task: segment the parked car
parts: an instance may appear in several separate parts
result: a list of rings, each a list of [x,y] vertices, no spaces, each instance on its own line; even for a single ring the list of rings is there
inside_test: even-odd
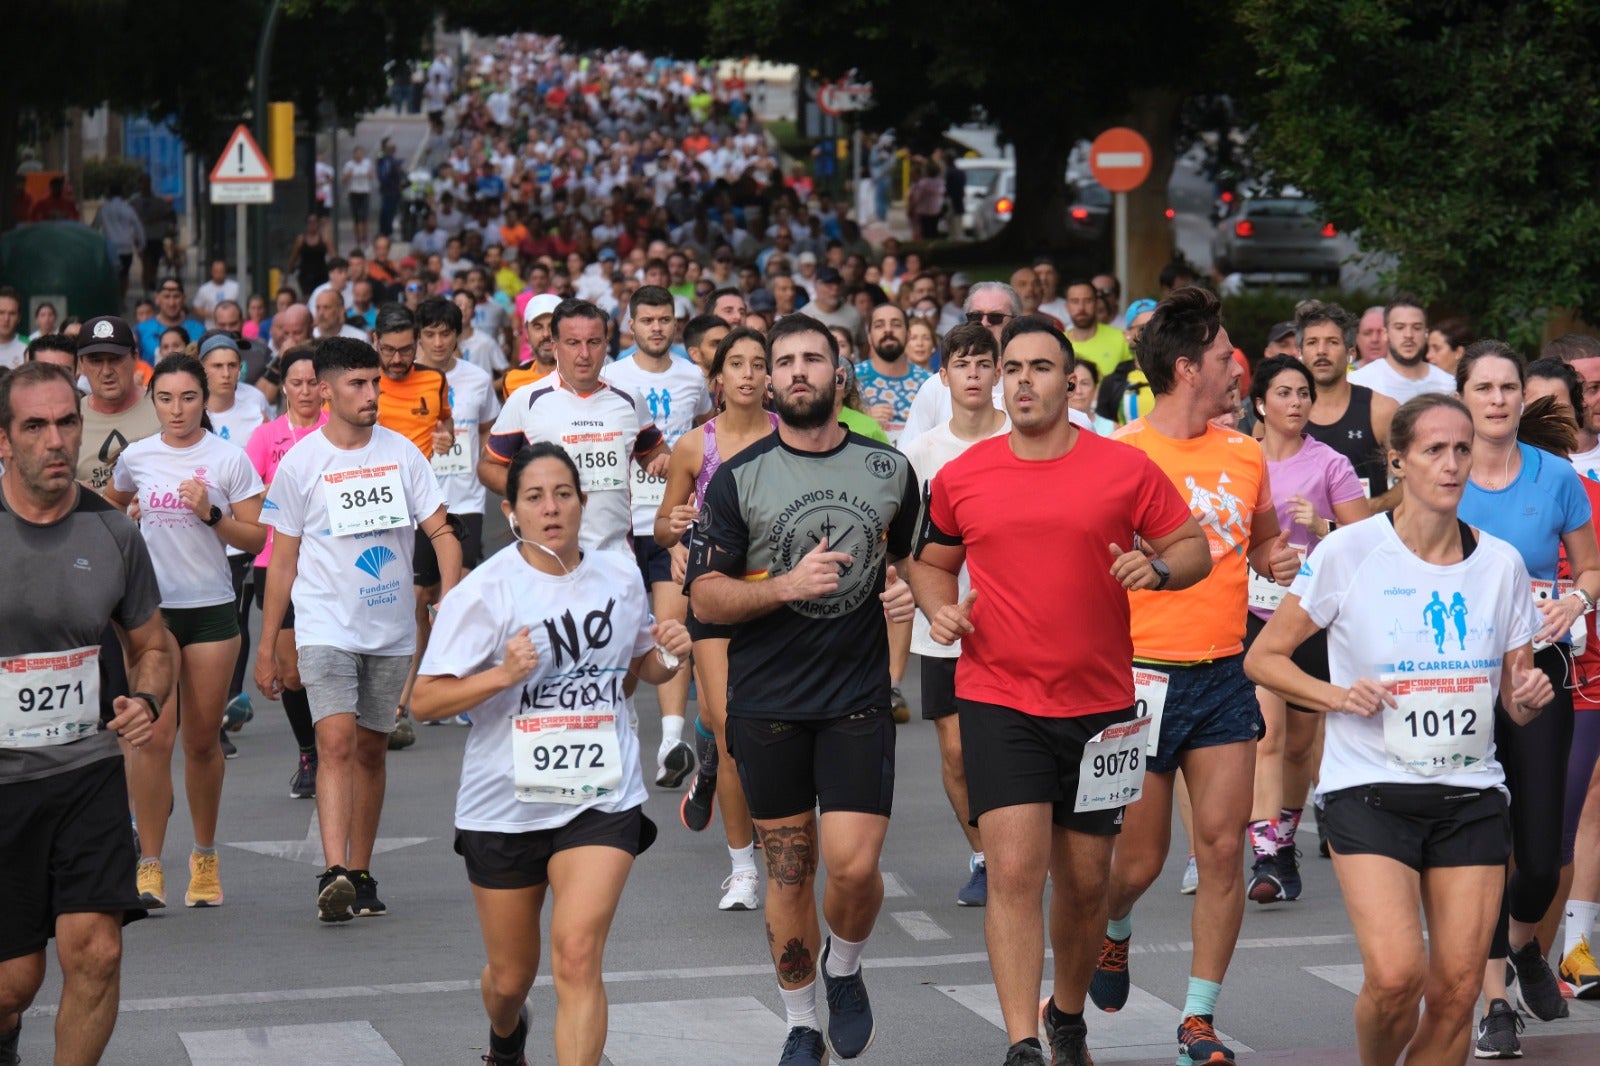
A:
[[[1014,171],[1014,161],[1006,158],[990,157],[957,158],[955,165],[965,172],[966,183],[962,208],[961,227],[964,235],[974,235],[976,213],[1001,173]]]
[[[1103,238],[1111,221],[1113,195],[1097,182],[1091,179],[1077,184],[1074,197],[1068,209],[1068,230],[1073,237],[1094,242]]]
[[[1015,201],[1015,169],[1005,169],[997,172],[988,192],[978,203],[974,210],[971,231],[975,239],[983,240],[994,236],[1010,221]]]
[[[1322,220],[1317,202],[1302,196],[1240,197],[1230,215],[1218,224],[1212,238],[1213,263],[1222,274],[1243,273],[1308,273],[1316,283],[1338,284],[1342,251],[1334,239],[1340,235],[1333,225]]]

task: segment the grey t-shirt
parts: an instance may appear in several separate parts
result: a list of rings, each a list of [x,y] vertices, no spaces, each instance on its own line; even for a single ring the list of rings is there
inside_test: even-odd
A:
[[[160,590],[144,541],[133,522],[98,495],[79,489],[75,509],[57,523],[37,526],[14,515],[0,491],[0,659],[103,646],[110,620],[130,630],[147,622],[160,606]],[[104,730],[61,745],[23,748],[0,747],[0,783],[7,784],[53,776],[102,759],[122,757],[114,735]],[[101,725],[111,719],[113,698],[103,661],[100,668]]]

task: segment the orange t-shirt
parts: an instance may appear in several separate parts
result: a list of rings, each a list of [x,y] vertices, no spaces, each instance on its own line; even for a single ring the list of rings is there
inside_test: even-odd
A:
[[[439,422],[452,416],[448,401],[448,386],[444,373],[415,364],[405,379],[397,381],[385,376],[380,376],[378,423],[408,438],[419,447],[425,457],[431,459],[433,455],[432,434]]]
[[[554,372],[554,367],[547,369],[536,361],[510,370],[503,377],[500,388],[502,401],[508,397],[520,387],[542,380]]]
[[[1209,426],[1200,437],[1180,441],[1157,432],[1142,417],[1115,431],[1113,437],[1145,452],[1171,480],[1208,539],[1213,564],[1211,573],[1202,581],[1182,591],[1137,591],[1129,593],[1132,638],[1135,659],[1172,663],[1197,663],[1241,653],[1247,613],[1248,561],[1252,525],[1257,515],[1274,511],[1265,458],[1259,444],[1250,435]]]

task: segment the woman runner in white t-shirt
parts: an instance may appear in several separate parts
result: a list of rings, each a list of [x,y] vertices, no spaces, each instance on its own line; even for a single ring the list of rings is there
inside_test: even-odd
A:
[[[178,684],[147,745],[127,755],[128,773],[142,852],[136,881],[146,907],[166,906],[164,874],[160,862],[172,800],[171,754],[180,727],[185,760],[185,785],[194,833],[186,906],[220,906],[224,897],[218,873],[215,839],[225,764],[219,739],[225,701],[241,638],[225,545],[253,554],[263,548],[267,529],[258,522],[265,488],[242,449],[209,433],[205,416],[208,388],[205,368],[191,355],[173,355],[160,361],[148,386],[161,426],[160,434],[133,443],[120,454],[105,498],[124,511],[137,499],[140,526],[161,587],[163,620],[171,634]]]
[[[1363,960],[1365,979],[1354,1010],[1360,1057],[1366,1066],[1400,1061],[1462,1062],[1472,1037],[1474,1008],[1499,907],[1511,842],[1505,778],[1494,749],[1495,696],[1518,726],[1530,722],[1555,695],[1548,676],[1534,665],[1531,641],[1538,623],[1530,601],[1528,575],[1517,549],[1462,522],[1456,514],[1472,468],[1473,420],[1455,397],[1427,393],[1400,406],[1391,423],[1389,457],[1402,487],[1402,500],[1392,514],[1335,530],[1308,560],[1245,658],[1247,674],[1297,707],[1329,714],[1316,804]],[[1327,631],[1330,682],[1310,677],[1291,658],[1297,647],[1319,630]]]
[[[540,916],[547,891],[552,897],[551,952],[557,999],[554,1042],[560,1066],[597,1066],[605,1043],[607,1008],[601,976],[603,949],[633,859],[652,844],[657,828],[641,811],[647,795],[623,689],[631,675],[646,684],[662,684],[679,671],[692,646],[678,621],[653,622],[634,561],[624,552],[581,552],[579,536],[584,504],[577,467],[563,448],[543,441],[520,451],[508,466],[505,511],[515,541],[474,570],[442,602],[412,695],[412,712],[421,722],[472,713],[455,813],[455,847],[466,863],[488,959],[481,986],[492,1030],[486,1062],[494,1066],[520,1065],[531,1019],[525,998],[536,977],[540,952]]]

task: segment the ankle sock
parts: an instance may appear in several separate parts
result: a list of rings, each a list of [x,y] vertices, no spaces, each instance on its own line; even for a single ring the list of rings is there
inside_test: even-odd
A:
[[[1201,1016],[1209,1018],[1214,1017],[1216,1003],[1222,987],[1220,983],[1208,981],[1191,976],[1188,980],[1188,984],[1183,1016]]]
[[[199,855],[216,855],[216,850],[215,845],[208,847],[202,847],[198,845],[194,845],[192,849],[193,853]]]
[[[667,716],[663,715],[662,721],[663,746],[669,746],[681,740],[684,726],[684,716]]]
[[[970,862],[970,868],[975,869],[981,866],[986,866],[985,854],[982,850],[973,852]]]
[[[160,866],[160,859],[157,857],[151,857],[147,858],[141,857],[139,860],[138,865],[142,867],[147,865]]]
[[[816,1013],[816,982],[814,981],[799,989],[780,988],[780,994],[783,1000],[788,1028],[802,1027],[821,1030]]]
[[[835,977],[843,977],[857,973],[860,968],[860,960],[866,941],[856,942],[847,941],[834,934],[830,939],[826,963],[826,973]]]
[[[1569,899],[1565,909],[1563,957],[1577,947],[1580,940],[1587,938],[1591,935],[1597,919],[1600,915],[1600,903],[1580,900]]]
[[[1059,1011],[1052,998],[1048,999],[1047,1008],[1050,1024],[1058,1028],[1064,1025],[1085,1025],[1082,1013],[1071,1014]]]
[[[742,848],[728,847],[731,865],[731,873],[736,874],[744,873],[749,874],[756,874],[756,866],[754,858],[754,847],[753,843]]]
[[[1257,857],[1275,856],[1278,849],[1275,821],[1270,819],[1250,821],[1248,829],[1249,838],[1252,849]]]
[[[1295,836],[1303,814],[1303,808],[1286,808],[1281,808],[1276,833],[1277,842],[1280,848],[1293,848]]]
[[[1110,939],[1120,942],[1128,940],[1131,936],[1131,914],[1120,919],[1110,919],[1107,923],[1107,935]]]

